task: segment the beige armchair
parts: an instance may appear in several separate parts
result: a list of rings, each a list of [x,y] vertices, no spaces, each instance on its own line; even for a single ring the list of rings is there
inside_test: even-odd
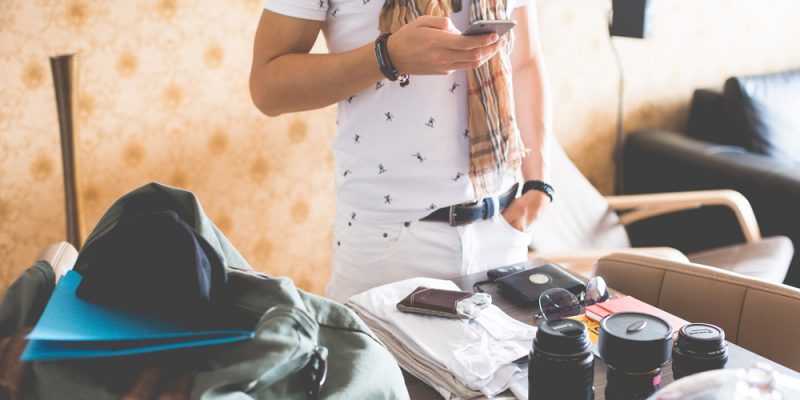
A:
[[[678,262],[640,255],[618,253],[602,257],[596,264],[593,273],[604,278],[610,287],[692,322],[705,322],[717,325],[725,330],[727,340],[790,368],[800,371],[800,351],[796,344],[800,331],[800,289],[780,284],[774,284],[735,273],[697,264]]]
[[[721,190],[615,196],[602,196],[580,172],[570,160],[560,147],[556,145],[551,158],[552,179],[557,191],[557,199],[532,227],[531,257],[542,257],[572,268],[579,272],[587,272],[598,258],[613,252],[622,252],[655,256],[676,261],[691,262],[712,266],[777,283],[783,282],[794,252],[791,241],[783,236],[762,238],[754,213],[747,199],[737,192],[730,190]],[[730,209],[737,219],[744,235],[745,243],[722,247],[686,255],[675,249],[665,247],[647,248],[632,248],[625,227],[640,220],[671,213],[698,208],[705,206],[724,206]]]

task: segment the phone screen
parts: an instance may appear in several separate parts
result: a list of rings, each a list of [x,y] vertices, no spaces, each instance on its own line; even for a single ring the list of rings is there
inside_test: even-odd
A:
[[[512,20],[479,20],[471,24],[462,34],[466,36],[483,35],[481,34],[495,33],[501,36],[511,30],[516,24],[516,22]]]

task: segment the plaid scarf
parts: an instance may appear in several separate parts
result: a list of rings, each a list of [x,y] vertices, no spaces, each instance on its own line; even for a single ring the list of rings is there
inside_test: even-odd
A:
[[[514,104],[511,77],[511,66],[509,56],[514,37],[509,32],[509,44],[507,48],[500,51],[486,63],[468,74],[468,125],[470,140],[470,177],[477,197],[497,192],[500,188],[504,175],[516,173],[526,152],[514,116]],[[393,32],[422,15],[449,16],[453,8],[460,10],[461,0],[386,0],[380,16],[379,27],[381,32]],[[463,0],[469,2],[469,21],[504,19],[508,17],[504,0]]]

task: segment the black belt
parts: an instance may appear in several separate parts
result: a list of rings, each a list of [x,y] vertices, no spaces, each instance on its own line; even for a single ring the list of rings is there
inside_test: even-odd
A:
[[[494,198],[488,197],[475,202],[460,204],[442,208],[435,211],[420,220],[427,221],[432,221],[447,222],[452,226],[464,225],[478,221],[492,218],[494,215]],[[518,183],[512,186],[508,191],[498,196],[498,212],[502,213],[516,197],[518,187]]]

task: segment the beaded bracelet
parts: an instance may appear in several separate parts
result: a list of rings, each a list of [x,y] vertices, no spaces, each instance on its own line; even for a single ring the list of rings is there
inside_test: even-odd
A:
[[[391,81],[400,81],[402,86],[408,83],[409,79],[409,75],[405,73],[399,73],[399,72],[390,59],[387,47],[388,38],[392,34],[388,32],[380,35],[375,42],[375,54],[380,70],[385,77]]]

